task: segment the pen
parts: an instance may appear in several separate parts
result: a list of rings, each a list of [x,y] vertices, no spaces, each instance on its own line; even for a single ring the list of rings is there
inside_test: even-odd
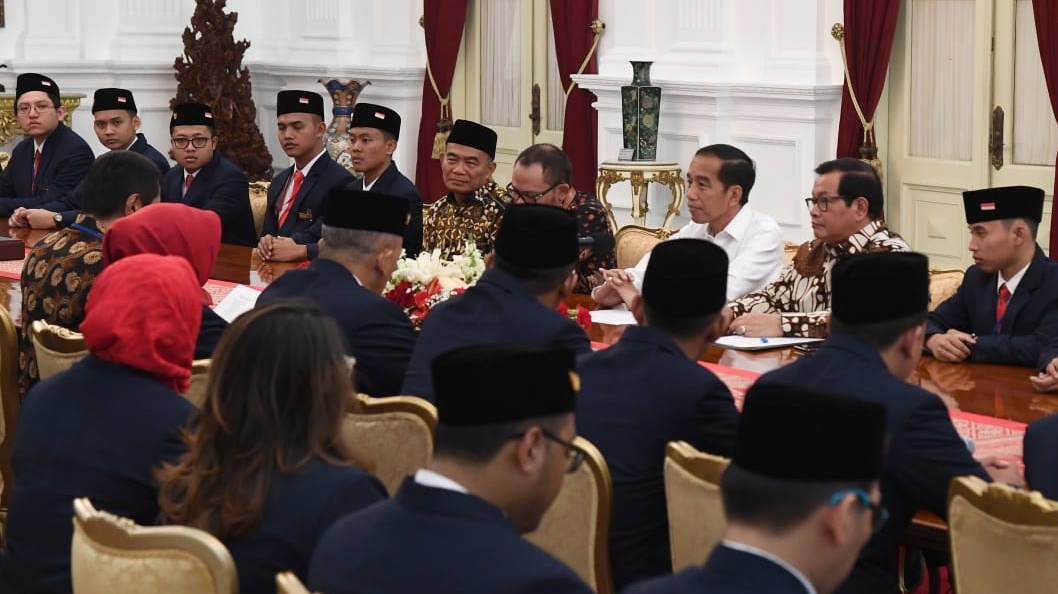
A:
[[[765,337],[761,337],[760,340],[760,342],[765,344],[768,343],[768,339]]]

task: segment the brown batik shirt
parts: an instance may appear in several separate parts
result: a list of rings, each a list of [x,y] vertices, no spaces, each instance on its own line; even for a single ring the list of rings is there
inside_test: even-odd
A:
[[[468,238],[472,237],[482,254],[486,254],[493,249],[495,237],[506,208],[506,191],[490,181],[460,204],[450,192],[435,203],[424,209],[423,220],[423,251],[430,251],[439,248],[443,259],[463,253]]]
[[[801,245],[792,263],[783,268],[778,279],[760,290],[746,295],[730,304],[735,318],[748,313],[780,313],[783,336],[812,337],[826,337],[829,318],[831,287],[831,271],[837,260],[845,256],[862,253],[895,252],[911,251],[907,243],[898,235],[889,231],[881,221],[873,221],[844,241],[834,245],[828,245],[818,239],[814,239]]]
[[[596,197],[583,192],[577,192],[567,208],[576,216],[578,228],[578,237],[587,237],[603,233],[612,233],[604,207]],[[616,258],[614,250],[610,250],[609,254],[602,256],[597,255],[594,250],[587,248],[582,250],[576,270],[577,282],[574,292],[578,293],[589,294],[599,281],[593,275],[601,268],[612,269],[616,268]]]
[[[30,337],[30,329],[33,321],[40,320],[76,331],[83,320],[88,293],[95,279],[103,270],[102,247],[102,228],[94,218],[81,214],[74,225],[46,236],[34,246],[26,259],[21,278],[22,299],[20,325],[19,382],[22,397],[39,378],[35,354]]]

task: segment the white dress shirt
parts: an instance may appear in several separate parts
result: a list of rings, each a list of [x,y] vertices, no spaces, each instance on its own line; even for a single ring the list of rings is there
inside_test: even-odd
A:
[[[467,489],[455,481],[439,473],[426,469],[419,469],[414,476],[414,482],[420,485],[430,487],[454,491],[465,494],[470,493]]]
[[[689,222],[669,239],[690,238],[710,241],[723,248],[729,259],[727,290],[727,301],[732,301],[754,291],[761,289],[777,277],[784,264],[782,234],[779,226],[773,218],[744,206],[722,231],[714,235],[710,232],[709,225]],[[643,278],[649,261],[648,252],[634,268],[627,270],[634,276],[636,289],[641,291]]]
[[[1011,297],[1012,297],[1031,263],[1030,262],[1008,280],[1004,279],[1001,272],[997,272],[997,281],[996,290],[998,294],[1000,288],[1004,283],[1006,285]]]

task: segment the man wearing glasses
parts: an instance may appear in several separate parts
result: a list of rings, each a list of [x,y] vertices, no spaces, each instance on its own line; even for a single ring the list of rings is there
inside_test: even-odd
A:
[[[577,190],[571,185],[572,167],[567,155],[557,146],[545,143],[532,145],[521,153],[516,160],[512,174],[512,182],[506,187],[508,196],[514,204],[542,204],[567,209],[577,218],[578,238],[590,240],[593,244],[582,249],[576,272],[578,280],[573,292],[589,294],[598,282],[595,277],[600,270],[613,268],[617,265],[613,246],[613,231],[610,227],[604,207],[595,196]]]
[[[579,384],[572,351],[505,344],[487,344],[457,349],[440,355],[432,363],[434,389],[437,399],[438,421],[434,435],[434,457],[427,468],[406,479],[392,499],[374,505],[340,519],[321,539],[310,561],[308,587],[314,591],[342,594],[367,591],[406,594],[425,592],[497,593],[502,592],[555,592],[588,594],[592,590],[568,567],[520,536],[535,530],[561,488],[565,474],[577,471],[586,453],[573,443],[576,434],[573,413]]]
[[[846,255],[892,251],[903,252],[910,251],[908,244],[885,226],[882,186],[877,174],[871,166],[857,159],[843,158],[822,163],[815,170],[817,176],[811,196],[804,200],[809,211],[815,239],[801,245],[792,263],[783,268],[777,280],[762,288],[730,303],[724,313],[729,333],[747,336],[786,336],[825,337],[830,306],[830,272],[836,262]]]
[[[212,210],[220,216],[222,224],[222,243],[252,246],[257,244],[253,217],[249,199],[248,178],[238,167],[215,150],[219,141],[212,108],[200,103],[181,103],[174,107],[170,124],[172,151],[178,165],[163,176],[161,191],[163,202],[179,202],[198,208]]]
[[[630,588],[624,594],[759,593],[780,594],[831,594],[851,570],[862,547],[879,527],[887,525],[885,509],[879,505],[879,477],[882,471],[886,439],[886,414],[883,406],[854,398],[781,385],[764,385],[757,383],[747,393],[730,464],[719,481],[727,524],[723,540],[713,549],[703,567],[696,567]]]
[[[915,513],[924,509],[945,518],[948,488],[951,478],[968,475],[1022,486],[1023,482],[1015,464],[994,458],[975,460],[963,439],[956,432],[944,403],[935,395],[908,382],[922,355],[929,299],[928,258],[918,253],[878,253],[850,256],[839,261],[832,270],[833,295],[830,337],[816,353],[760,377],[758,385],[798,385],[810,390],[830,390],[879,404],[886,408],[890,435],[881,483],[882,503],[890,510],[891,518],[869,541],[850,576],[838,591],[842,594],[886,594],[898,591],[898,548]],[[905,574],[917,577],[920,563],[904,562]],[[851,438],[834,442],[843,448],[856,442]],[[844,421],[828,419],[836,427]],[[914,583],[907,583],[907,591],[914,590]],[[805,431],[802,438],[808,439],[810,431]]]
[[[94,160],[94,154],[86,142],[61,122],[67,113],[61,104],[59,87],[50,77],[35,73],[25,73],[18,76],[16,83],[15,116],[26,137],[13,149],[8,166],[0,174],[0,215],[9,216],[20,207],[30,208],[57,200],[74,189],[82,182]]]

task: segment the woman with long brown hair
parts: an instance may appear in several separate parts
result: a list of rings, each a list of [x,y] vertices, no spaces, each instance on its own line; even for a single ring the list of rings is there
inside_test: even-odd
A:
[[[186,434],[188,453],[177,463],[160,469],[160,504],[164,522],[193,526],[214,534],[227,545],[235,560],[242,594],[274,592],[274,575],[280,571],[292,571],[304,579],[314,546],[327,528],[339,517],[387,497],[379,480],[358,467],[344,451],[339,432],[354,389],[342,334],[332,319],[307,300],[288,300],[257,309],[240,316],[222,337],[212,360],[205,402]]]

